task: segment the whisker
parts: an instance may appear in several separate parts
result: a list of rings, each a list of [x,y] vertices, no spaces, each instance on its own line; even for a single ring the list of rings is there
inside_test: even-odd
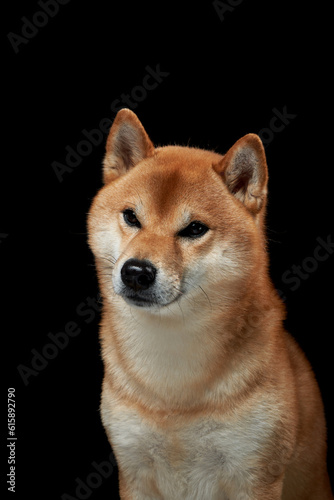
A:
[[[190,296],[175,285],[172,284],[172,287],[179,292],[180,296],[181,296],[191,303],[192,303],[196,304],[196,300],[192,297]],[[184,317],[184,315],[182,309],[181,310],[183,315],[183,319]],[[178,300],[179,308],[180,306],[179,302]]]
[[[198,286],[202,291],[205,295],[210,305],[211,310],[212,309],[212,305],[210,299],[208,295],[203,288],[199,285]]]
[[[114,265],[116,263],[117,259],[115,259],[115,258],[111,256],[112,258],[113,259],[109,259],[105,257],[99,257],[101,258],[108,261],[109,262]]]
[[[185,324],[185,320],[184,313],[183,311],[179,300],[177,300],[177,303],[180,309],[182,315],[183,323],[184,324]]]
[[[183,283],[187,285],[190,289],[191,290],[195,290],[198,288],[202,291],[205,296],[207,300],[210,305],[211,310],[212,308],[212,304],[210,299],[208,295],[204,289],[199,285],[193,285],[190,283],[183,280]],[[184,292],[179,288],[175,285],[172,285],[181,295],[187,299],[187,300],[192,301],[196,304],[197,301],[191,296],[189,297],[187,293]]]

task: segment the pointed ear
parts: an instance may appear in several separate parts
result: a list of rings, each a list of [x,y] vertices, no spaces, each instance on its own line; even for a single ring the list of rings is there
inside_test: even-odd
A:
[[[239,200],[243,203],[250,212],[255,215],[265,206],[267,190],[268,173],[266,159],[263,145],[261,139],[255,134],[248,134],[237,141],[222,159],[219,163],[213,166],[214,170],[221,175],[230,192]]]
[[[103,164],[103,181],[107,183],[124,174],[130,169],[146,157],[154,155],[154,147],[145,130],[135,113],[128,109],[124,108],[118,112],[110,130],[106,146],[106,153]]]

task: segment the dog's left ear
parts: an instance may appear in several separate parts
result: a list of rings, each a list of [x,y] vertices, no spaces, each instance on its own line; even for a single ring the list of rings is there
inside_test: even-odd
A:
[[[118,112],[110,130],[106,146],[106,152],[103,164],[103,181],[107,183],[124,174],[138,163],[145,158],[154,154],[154,147],[142,124],[134,112],[127,108],[123,108]]]
[[[243,203],[248,210],[255,216],[265,206],[267,190],[268,174],[265,152],[262,142],[258,135],[254,134],[247,134],[236,142],[217,165],[213,165],[214,170],[221,175],[230,192],[239,200]]]

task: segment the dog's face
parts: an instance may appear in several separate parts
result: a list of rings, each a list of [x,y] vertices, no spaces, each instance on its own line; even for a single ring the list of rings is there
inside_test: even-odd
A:
[[[265,201],[267,174],[263,150],[259,139],[252,135],[240,140],[224,157],[216,153],[192,148],[173,146],[155,149],[136,116],[130,110],[120,110],[109,135],[104,170],[105,185],[94,199],[89,216],[89,241],[96,258],[101,288],[110,300],[120,297],[129,305],[152,311],[171,310],[174,303],[197,307],[202,300],[209,305],[214,298],[214,291],[219,286],[219,295],[233,296],[251,277],[257,263],[256,250],[261,238],[261,214]]]

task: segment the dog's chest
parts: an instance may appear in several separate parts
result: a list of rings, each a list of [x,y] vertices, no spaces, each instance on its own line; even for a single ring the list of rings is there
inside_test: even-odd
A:
[[[175,425],[158,426],[150,424],[132,412],[119,414],[108,423],[114,449],[123,469],[127,471],[130,477],[134,478],[143,495],[137,498],[160,498],[148,490],[153,483],[164,500],[179,498],[186,500],[202,500],[206,498],[212,500],[228,500],[235,490],[241,488],[244,474],[249,468],[249,475],[256,462],[261,444],[267,432],[264,426],[255,418],[242,418],[235,422],[230,421],[224,422],[202,417],[182,424],[176,420]]]

